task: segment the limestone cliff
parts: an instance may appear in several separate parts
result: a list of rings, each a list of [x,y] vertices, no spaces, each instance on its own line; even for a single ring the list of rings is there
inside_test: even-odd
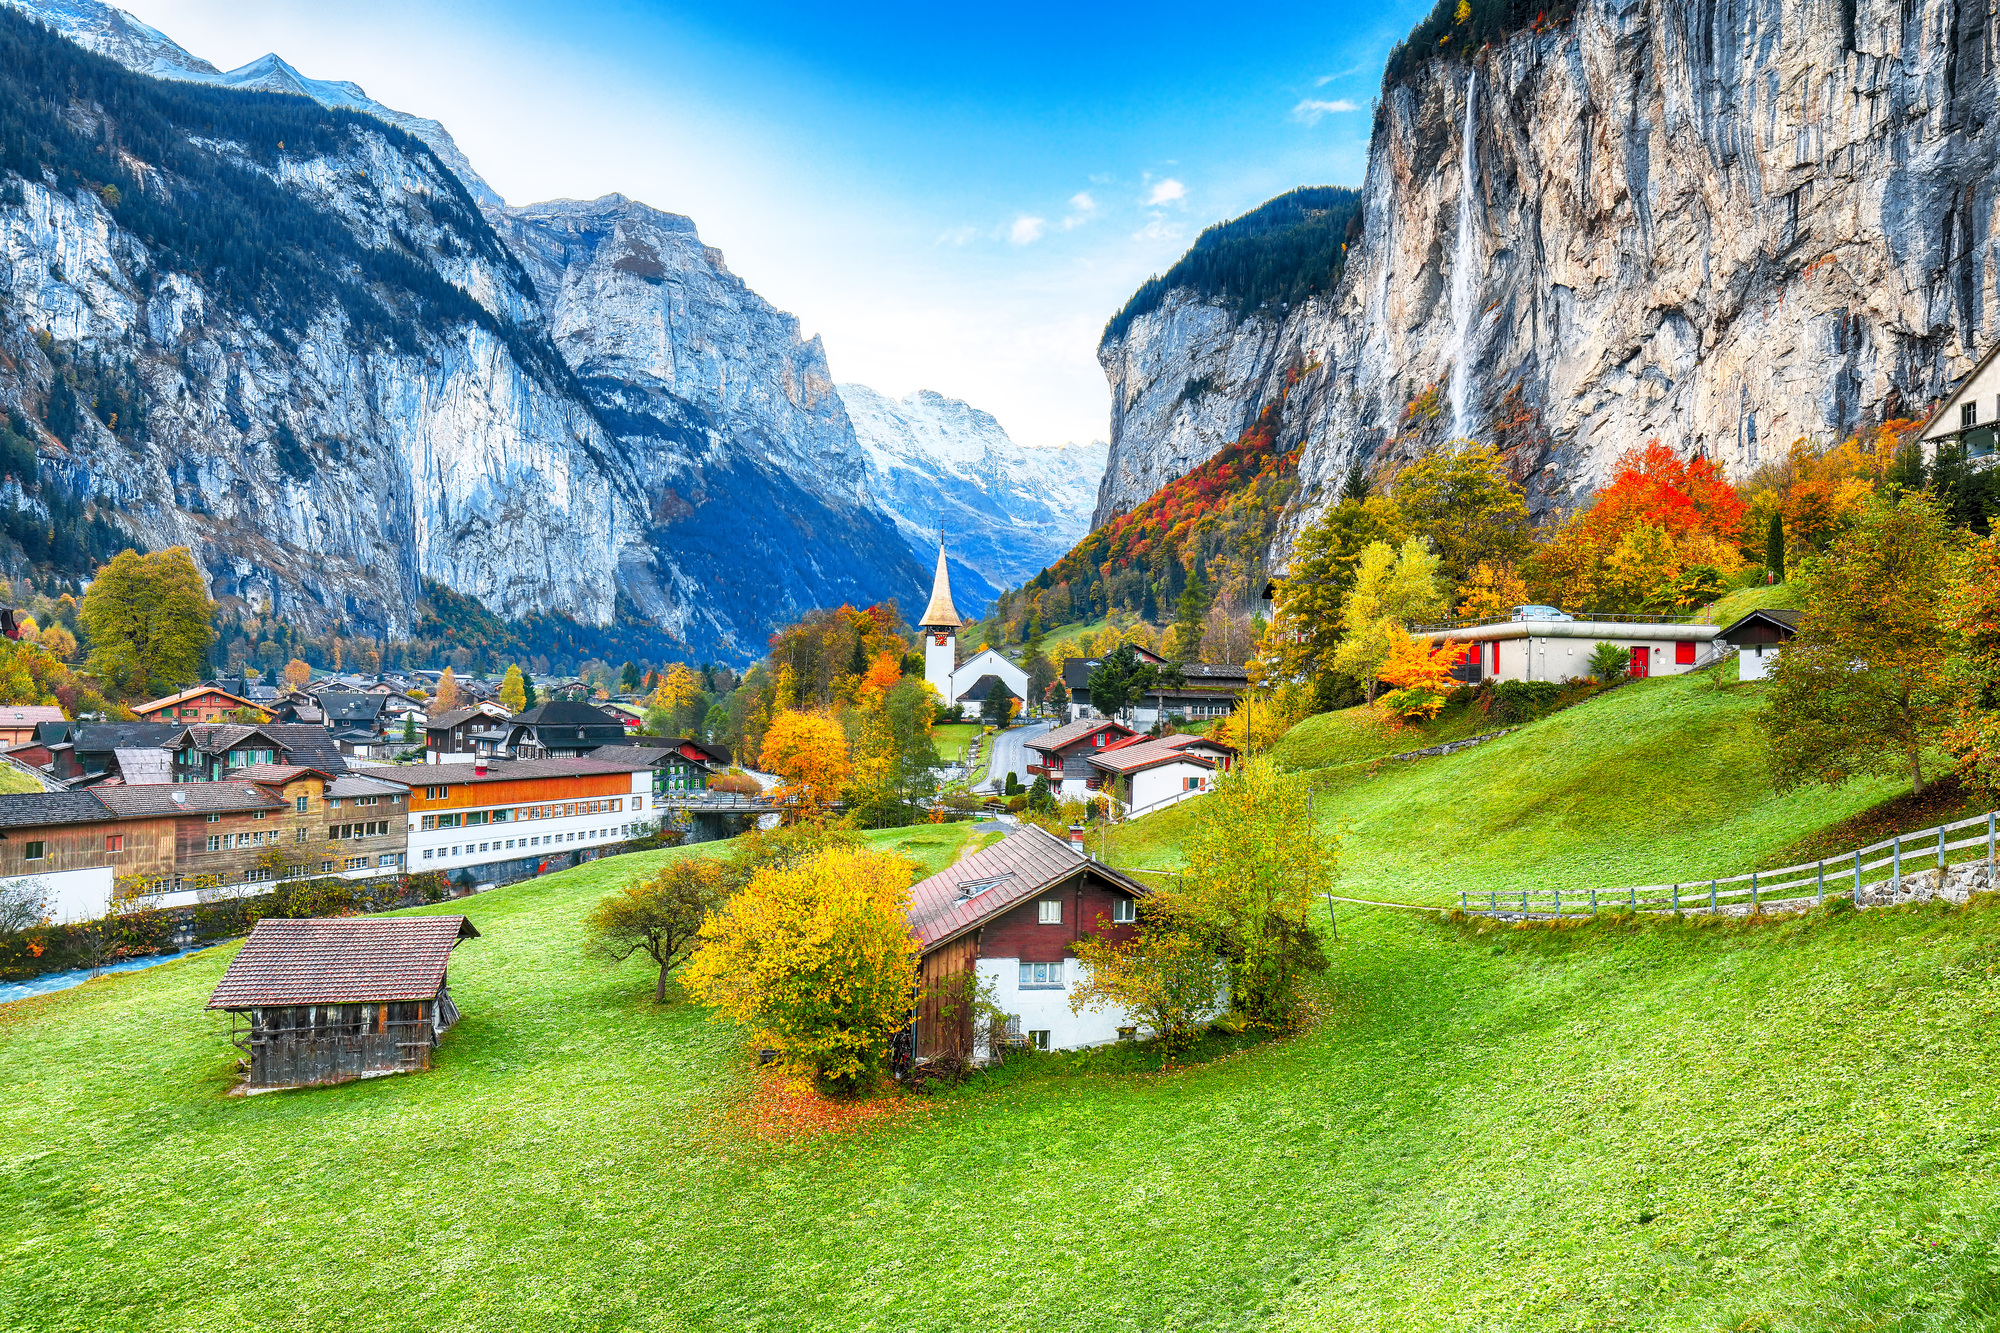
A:
[[[1740,476],[1802,436],[1835,439],[1870,421],[1917,413],[1992,342],[1996,271],[1991,248],[2000,142],[1994,19],[1954,0],[1736,1],[1586,0],[1567,24],[1513,34],[1466,59],[1428,58],[1386,85],[1376,115],[1358,232],[1332,298],[1238,321],[1226,337],[1215,319],[1170,300],[1105,344],[1115,389],[1124,366],[1152,362],[1152,390],[1114,419],[1110,475],[1146,480],[1175,468],[1191,427],[1160,407],[1172,383],[1208,380],[1231,398],[1205,410],[1217,433],[1270,394],[1274,366],[1321,363],[1286,403],[1281,438],[1303,441],[1304,512],[1321,502],[1350,465],[1406,459],[1462,433],[1504,445],[1540,513],[1571,506],[1625,449],[1655,437],[1686,454],[1702,450]]]

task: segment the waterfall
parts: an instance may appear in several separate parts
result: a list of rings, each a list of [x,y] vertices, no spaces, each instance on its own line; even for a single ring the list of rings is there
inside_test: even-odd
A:
[[[1451,307],[1454,341],[1449,389],[1454,439],[1466,438],[1470,433],[1469,402],[1471,395],[1471,338],[1476,317],[1473,269],[1473,211],[1476,177],[1474,108],[1476,100],[1477,69],[1475,65],[1469,78],[1461,148],[1461,191],[1458,203],[1457,233],[1452,272]]]

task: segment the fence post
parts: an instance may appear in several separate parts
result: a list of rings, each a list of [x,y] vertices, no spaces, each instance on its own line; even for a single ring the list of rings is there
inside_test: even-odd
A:
[[[1947,838],[1946,829],[1941,825],[1938,830],[1938,869],[1940,873],[1939,889],[1941,893],[1943,886],[1943,872],[1946,866],[1946,846]]]
[[[1528,899],[1528,891],[1524,889],[1522,892],[1522,911],[1525,917],[1529,910]]]
[[[1560,889],[1553,890],[1554,904],[1554,912],[1557,919],[1561,917]]]
[[[1680,909],[1678,890],[1678,883],[1673,884],[1673,909],[1677,914]]]
[[[1497,890],[1490,892],[1491,906],[1492,911],[1497,915]]]
[[[1636,892],[1636,885],[1629,887],[1630,908],[1635,911],[1637,907]]]
[[[1758,883],[1757,872],[1752,872],[1750,878],[1750,885],[1752,894],[1753,908],[1753,913],[1759,908]]]
[[[1858,908],[1860,904],[1862,885],[1862,868],[1861,853],[1858,848],[1854,854],[1854,877],[1853,898],[1854,904]]]
[[[1464,911],[1467,905],[1465,892],[1461,890],[1461,911]]]
[[[1818,880],[1816,900],[1816,905],[1823,905],[1825,888],[1825,863],[1822,859],[1818,864],[1817,870]]]
[[[1590,906],[1591,914],[1594,916],[1598,913],[1597,892],[1594,887],[1589,891],[1590,895]]]
[[[1892,844],[1892,897],[1900,892],[1900,835],[1896,835]]]
[[[1709,908],[1712,913],[1716,910],[1717,906],[1716,895],[1716,880],[1712,879],[1710,884],[1709,903]]]
[[[1988,812],[1988,834],[1987,867],[1989,875],[1989,889],[1993,887],[1991,882],[1995,866],[1995,849],[1996,817],[1994,812]]]

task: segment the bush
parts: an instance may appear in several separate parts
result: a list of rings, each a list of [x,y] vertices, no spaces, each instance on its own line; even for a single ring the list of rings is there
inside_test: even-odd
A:
[[[1488,712],[1490,717],[1504,725],[1516,725],[1533,720],[1554,708],[1562,692],[1562,687],[1553,681],[1502,681],[1493,686]]]
[[[1621,646],[1607,642],[1600,642],[1595,645],[1588,662],[1590,673],[1595,679],[1609,684],[1628,674],[1631,669],[1631,651]]]
[[[1019,813],[1027,807],[1029,797],[1024,792],[1009,797],[1006,802],[1007,811],[1014,813]]]

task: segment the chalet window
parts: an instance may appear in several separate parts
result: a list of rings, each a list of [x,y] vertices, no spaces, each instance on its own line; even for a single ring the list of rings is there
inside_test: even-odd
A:
[[[46,859],[46,846],[45,842],[37,840],[24,843],[24,859],[31,861]]]
[[[398,862],[398,855],[393,853],[379,854],[377,862],[379,867],[394,867]]]
[[[305,795],[301,795],[295,798],[295,813],[306,813],[308,809],[308,797]]]
[[[1062,924],[1062,904],[1060,900],[1043,900],[1038,903],[1038,924]]]
[[[263,810],[257,810],[252,813],[253,820],[261,820],[266,818],[268,812]]]
[[[320,864],[320,874],[328,874],[332,872],[334,863],[330,860],[323,860]]]
[[[494,823],[509,822],[510,820],[511,811],[507,809],[500,809],[489,812],[489,820]]]
[[[422,859],[431,859],[433,854],[431,849],[424,849],[421,855]]]
[[[1028,1035],[1029,1043],[1032,1048],[1039,1051],[1046,1051],[1050,1049],[1050,1030],[1040,1029],[1038,1030],[1029,1030]]]
[[[269,878],[271,873],[268,869],[254,868],[246,872],[246,880],[253,882],[261,882]]]
[[[466,826],[477,826],[486,824],[488,820],[488,811],[474,811],[466,813],[464,820]]]
[[[114,834],[106,836],[106,852],[123,852],[124,834]]]
[[[221,840],[219,836],[215,835],[209,835],[206,840],[206,851],[213,852],[220,850]]]
[[[1026,988],[1060,988],[1063,984],[1063,963],[1059,961],[1052,963],[1020,963],[1019,968],[1019,986]]]
[[[210,813],[205,816],[206,822],[219,822],[221,816],[217,813]]]
[[[346,858],[345,867],[348,870],[358,870],[366,868],[368,859],[364,856]]]
[[[378,798],[373,796],[356,797],[354,803],[358,806],[372,806],[378,804]]]
[[[1967,402],[1961,406],[1961,427],[1970,427],[1977,424],[1977,411],[1976,402]]]
[[[295,843],[303,843],[307,841],[308,837],[308,832],[306,828],[301,827],[296,830],[295,839]]]
[[[1115,924],[1130,924],[1136,921],[1136,903],[1131,897],[1114,897],[1113,904],[1112,919]]]

